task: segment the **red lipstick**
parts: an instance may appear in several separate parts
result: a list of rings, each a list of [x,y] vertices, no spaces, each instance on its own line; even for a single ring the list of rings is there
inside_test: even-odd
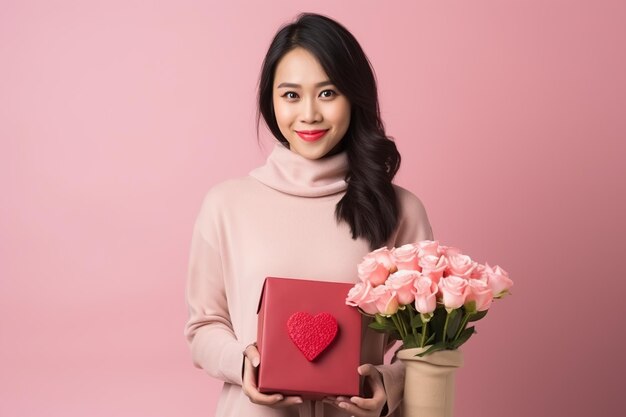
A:
[[[329,129],[324,129],[326,130],[306,130],[296,131],[296,132],[302,139],[306,141],[311,142],[315,141],[321,138],[328,130]]]

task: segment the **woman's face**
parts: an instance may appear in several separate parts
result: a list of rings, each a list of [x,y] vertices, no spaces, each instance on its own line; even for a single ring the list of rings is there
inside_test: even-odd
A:
[[[309,159],[317,159],[336,151],[350,124],[350,104],[347,98],[333,85],[315,57],[304,48],[298,47],[285,54],[278,63],[275,72],[273,90],[273,104],[277,122],[281,132],[288,141],[291,150]],[[308,131],[325,131],[322,136],[304,135]]]

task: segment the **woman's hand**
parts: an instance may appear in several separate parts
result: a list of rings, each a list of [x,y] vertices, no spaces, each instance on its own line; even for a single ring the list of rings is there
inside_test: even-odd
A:
[[[245,357],[244,362],[243,384],[242,387],[244,392],[249,398],[252,403],[280,408],[301,404],[303,400],[298,396],[290,396],[284,397],[280,394],[265,395],[257,390],[257,368],[260,363],[260,355],[255,345],[251,343],[244,352]]]
[[[358,367],[359,374],[365,376],[371,389],[372,394],[372,398],[367,398],[354,396],[350,398],[340,396],[338,397],[327,397],[322,401],[331,404],[335,407],[348,413],[352,416],[359,417],[379,417],[386,403],[387,398],[383,383],[382,376],[378,370],[372,364],[364,364]]]

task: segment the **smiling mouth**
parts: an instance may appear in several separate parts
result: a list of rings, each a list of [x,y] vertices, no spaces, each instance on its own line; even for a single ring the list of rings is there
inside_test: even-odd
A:
[[[330,129],[327,129],[323,130],[318,130],[300,131],[296,131],[296,132],[303,140],[308,141],[314,141],[319,139]]]

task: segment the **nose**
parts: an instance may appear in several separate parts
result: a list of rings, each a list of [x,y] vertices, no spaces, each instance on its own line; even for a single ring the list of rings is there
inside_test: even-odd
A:
[[[318,122],[322,120],[322,116],[319,111],[317,103],[315,98],[311,98],[302,101],[303,105],[301,118],[301,122],[307,123],[311,123]]]

